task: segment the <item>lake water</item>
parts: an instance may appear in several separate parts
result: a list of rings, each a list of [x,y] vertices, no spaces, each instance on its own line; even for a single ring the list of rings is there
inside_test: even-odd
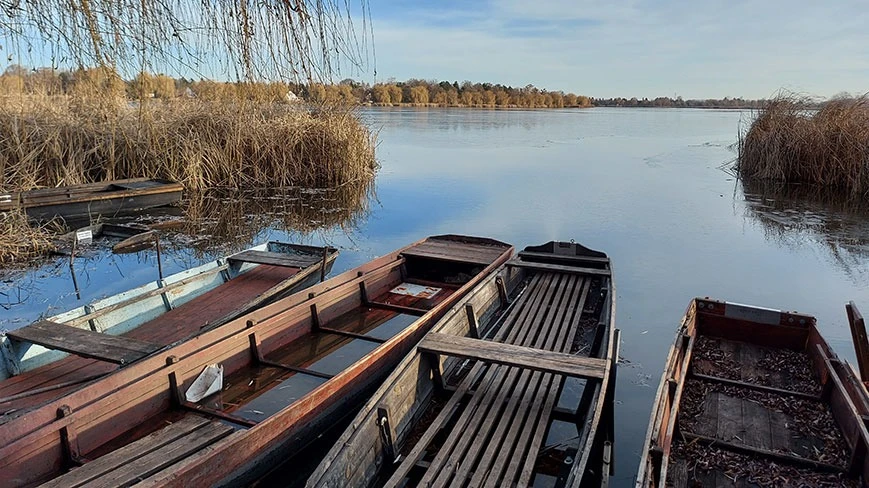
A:
[[[574,240],[609,254],[614,264],[618,306],[616,321],[622,331],[621,366],[618,373],[616,419],[616,486],[629,486],[633,482],[652,401],[667,351],[689,299],[703,296],[815,314],[826,338],[843,358],[854,359],[843,303],[853,299],[869,310],[869,225],[866,213],[784,193],[747,192],[722,168],[736,156],[731,146],[749,115],[738,111],[619,109],[512,111],[430,109],[371,109],[362,115],[379,133],[378,158],[383,165],[376,182],[376,197],[364,208],[346,212],[353,220],[343,225],[326,217],[333,212],[318,208],[301,230],[287,230],[293,219],[259,220],[245,231],[237,230],[231,248],[269,239],[335,244],[342,252],[334,271],[342,271],[429,234],[460,233],[492,237],[522,247],[552,240]],[[35,271],[9,274],[0,286],[0,327],[17,328],[49,310],[56,313],[81,303],[74,294],[67,258],[60,258]],[[82,302],[156,279],[153,251],[124,257],[100,252],[75,260]],[[205,240],[191,249],[182,242],[167,246],[164,267],[168,274],[225,253]],[[246,213],[230,202],[225,211]]]

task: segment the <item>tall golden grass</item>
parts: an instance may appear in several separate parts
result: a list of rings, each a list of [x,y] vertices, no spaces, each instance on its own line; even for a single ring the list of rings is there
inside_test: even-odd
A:
[[[132,177],[160,177],[179,181],[192,191],[218,187],[243,188],[269,186],[333,187],[372,178],[377,168],[374,137],[351,108],[308,109],[294,105],[238,99],[212,102],[186,98],[129,102],[120,97],[22,96],[0,97],[0,191],[10,191]]]
[[[838,189],[852,198],[864,198],[869,196],[869,97],[834,99],[825,103],[817,110],[812,110],[809,100],[793,96],[781,96],[771,100],[756,113],[749,127],[739,137],[736,169],[742,178],[752,178],[813,185]]]
[[[8,212],[0,212],[0,266],[5,267],[18,263],[23,263],[47,254],[55,248],[51,239],[52,233],[44,226],[32,227],[23,211],[10,211]]]

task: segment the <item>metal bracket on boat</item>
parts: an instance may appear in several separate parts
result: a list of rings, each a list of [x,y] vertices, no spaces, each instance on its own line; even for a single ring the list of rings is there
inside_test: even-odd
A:
[[[60,437],[64,455],[70,467],[83,465],[86,461],[80,455],[80,449],[77,436],[77,432],[72,422],[70,422],[60,429]],[[62,419],[72,415],[72,409],[67,405],[62,405],[57,411],[57,418]]]
[[[466,304],[465,307],[467,318],[468,318],[470,335],[473,338],[478,339],[480,338],[478,318],[477,317],[474,308],[472,304]]]
[[[495,280],[500,300],[502,305],[502,309],[508,307],[510,303],[505,283],[503,278],[499,274]]]
[[[360,281],[359,285],[360,291],[360,295],[362,304],[367,306],[369,304],[369,300],[365,283],[364,281]]]
[[[310,304],[311,317],[312,327],[315,332],[321,328],[321,324],[318,311],[316,304]]]
[[[378,407],[377,412],[377,423],[380,436],[384,446],[384,453],[390,464],[396,462],[397,458],[392,432],[389,420],[388,410],[384,407]]]

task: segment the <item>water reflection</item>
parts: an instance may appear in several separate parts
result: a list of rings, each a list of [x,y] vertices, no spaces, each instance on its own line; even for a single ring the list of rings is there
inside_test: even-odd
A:
[[[187,195],[183,203],[185,210],[182,218],[165,220],[157,225],[164,226],[177,223],[176,233],[185,237],[175,242],[204,254],[221,254],[249,247],[254,244],[265,230],[294,234],[307,234],[328,228],[339,227],[351,232],[367,215],[375,192],[372,181],[332,189],[266,188],[251,190],[215,190],[204,193]]]
[[[326,240],[325,234],[345,235],[354,231],[367,216],[374,197],[374,183],[370,181],[328,190],[292,188],[273,188],[248,191],[215,190],[204,193],[186,195],[180,207],[151,210],[147,213],[111,220],[115,223],[132,223],[157,230],[160,239],[162,260],[159,264],[154,248],[123,255],[112,254],[112,248],[121,238],[95,238],[92,244],[79,246],[74,256],[54,256],[30,268],[0,270],[0,328],[17,328],[42,316],[48,316],[158,279],[158,269],[161,264],[164,276],[175,273],[264,242],[270,239],[319,244]]]
[[[866,282],[869,274],[866,262],[869,257],[869,205],[865,202],[853,200],[827,189],[803,185],[789,185],[766,181],[741,181],[746,205],[746,215],[760,224],[766,238],[790,250],[806,246],[808,241],[822,245],[815,247],[825,250],[831,263],[841,270],[857,284]]]

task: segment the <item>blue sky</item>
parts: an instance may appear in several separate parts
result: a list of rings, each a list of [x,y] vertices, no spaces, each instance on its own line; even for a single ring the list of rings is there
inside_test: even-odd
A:
[[[824,98],[845,91],[857,94],[869,91],[869,2],[846,0],[803,2],[796,0],[719,1],[645,0],[623,2],[590,0],[514,0],[419,2],[396,0],[371,0],[376,56],[376,79],[372,70],[360,76],[366,81],[416,78],[490,82],[522,86],[531,83],[539,87],[599,97],[623,96],[630,97],[681,96],[685,98],[730,97],[758,98],[772,96],[779,88]]]

